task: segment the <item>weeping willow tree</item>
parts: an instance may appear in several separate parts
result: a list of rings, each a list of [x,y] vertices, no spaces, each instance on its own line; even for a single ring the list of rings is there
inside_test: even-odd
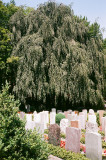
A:
[[[55,106],[58,108],[67,109],[73,107],[91,108],[92,107],[101,109],[103,105],[103,89],[104,91],[103,73],[104,59],[102,51],[102,36],[100,31],[99,26],[96,22],[94,24],[90,25],[86,18],[79,17],[74,15],[73,11],[70,7],[62,5],[58,5],[53,2],[49,2],[43,5],[40,5],[38,9],[33,11],[26,15],[21,10],[13,15],[10,20],[10,24],[12,33],[12,39],[14,43],[14,47],[12,55],[19,57],[19,62],[16,79],[16,84],[14,87],[14,91],[16,95],[21,101],[23,103],[30,103],[31,105],[35,105],[35,109],[41,109],[42,105],[48,109]]]

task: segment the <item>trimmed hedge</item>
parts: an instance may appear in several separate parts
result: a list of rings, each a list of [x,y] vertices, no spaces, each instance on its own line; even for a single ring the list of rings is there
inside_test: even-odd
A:
[[[66,116],[61,113],[56,114],[56,118],[55,116],[56,122],[59,126],[60,124],[61,119],[62,119],[66,118],[64,117]]]
[[[58,157],[59,158],[66,160],[88,160],[88,158],[87,158],[83,155],[79,153],[75,153],[70,151],[66,151],[65,149],[58,146],[53,146],[52,144],[48,144],[48,150],[49,154],[51,154]]]

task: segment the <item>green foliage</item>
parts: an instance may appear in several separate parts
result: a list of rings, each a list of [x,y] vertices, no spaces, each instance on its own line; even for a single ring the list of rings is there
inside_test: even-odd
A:
[[[30,159],[35,160],[46,160],[48,156],[47,147],[47,145],[41,140],[41,136],[36,133],[38,132],[34,131],[35,132],[27,131],[26,133],[25,127],[25,123],[19,119],[18,114],[17,115],[19,105],[20,105],[19,101],[15,101],[14,96],[10,95],[9,94],[8,89],[9,91],[9,87],[7,83],[6,86],[5,86],[0,94],[0,159],[4,160],[5,159],[10,160],[14,159],[15,160],[19,159],[20,160],[24,159],[25,160]]]
[[[61,114],[63,113],[60,113],[56,114],[56,115],[55,119],[57,124],[60,125],[60,121],[64,118],[65,118],[65,115]]]
[[[48,132],[48,129],[45,129],[44,132],[46,134],[48,134],[49,130]]]
[[[102,141],[102,148],[106,148],[106,142]]]
[[[85,137],[81,137],[80,142],[83,144],[85,144]]]
[[[25,15],[22,10],[16,13],[11,17],[10,24],[12,33],[12,38],[14,43],[14,47],[12,55],[20,57],[17,73],[16,80],[16,84],[14,88],[15,93],[22,103],[36,103],[40,107],[41,103],[49,108],[49,106],[61,106],[64,110],[71,106],[84,106],[89,107],[93,106],[96,110],[102,108],[104,103],[103,99],[104,81],[103,73],[104,63],[104,56],[102,48],[102,38],[99,25],[95,23],[91,25],[87,20],[88,19],[78,17],[73,14],[73,10],[69,7],[64,5],[58,5],[53,2],[49,2],[39,6],[39,8],[30,12],[30,13]]]
[[[58,157],[63,159],[66,160],[87,160],[89,159],[85,157],[85,156],[78,153],[74,153],[74,152],[67,151],[64,149],[57,146],[54,146],[50,144],[48,144],[48,148],[49,152],[48,150],[49,154],[51,154]]]
[[[106,117],[106,110],[103,114],[103,117]]]
[[[85,133],[87,131],[85,129],[81,129],[81,132]]]
[[[100,135],[104,137],[105,135],[104,131],[99,131],[98,132],[98,133],[102,134]]]
[[[96,120],[99,127],[100,125],[99,113],[96,113]]]
[[[61,138],[65,139],[66,137],[67,136],[63,133],[60,134]]]
[[[9,30],[9,24],[8,22],[10,18],[18,9],[18,7],[17,7],[12,3],[4,4],[1,0],[0,3],[0,76],[1,74],[0,79],[0,89],[2,88],[2,84],[5,84],[6,78],[10,83],[12,87],[15,80],[16,70],[16,64],[15,66],[13,61],[13,64],[11,60],[11,65],[7,64],[7,59],[11,57],[10,56],[13,46],[12,45],[11,38],[11,34]],[[9,71],[10,69],[12,73],[10,75],[10,71],[8,73],[8,69]],[[14,72],[12,71],[15,70]]]

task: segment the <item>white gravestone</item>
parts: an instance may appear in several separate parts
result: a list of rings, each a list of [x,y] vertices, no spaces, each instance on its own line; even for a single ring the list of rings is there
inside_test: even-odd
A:
[[[102,117],[101,119],[102,125],[102,131],[104,131],[105,133],[106,123],[106,117]]]
[[[56,108],[52,108],[52,111],[50,112],[55,112],[56,114]]]
[[[49,112],[48,111],[44,111],[44,113],[46,117],[46,123],[49,123]]]
[[[35,124],[35,122],[33,121],[27,121],[25,127],[26,130],[34,130]]]
[[[25,114],[25,112],[20,112],[20,117],[23,121]]]
[[[95,114],[93,109],[89,109],[89,113],[90,115],[94,115]]]
[[[85,135],[85,139],[86,153],[86,157],[92,160],[102,160],[102,150],[101,135],[99,133],[89,132],[88,131]]]
[[[87,122],[87,110],[85,109],[81,111],[85,114],[85,119]]]
[[[36,130],[39,134],[43,134],[44,132],[44,128],[45,130],[44,126],[45,128],[44,123],[36,123],[35,121],[35,126]]]
[[[65,119],[65,118],[61,120],[60,123],[60,128],[62,133],[66,134],[66,126],[67,128],[69,124],[68,123],[68,119]]]
[[[96,123],[96,115],[88,115],[88,122],[95,123]]]
[[[32,121],[32,114],[26,114],[26,121]]]
[[[50,112],[50,124],[55,124],[55,119],[56,113],[54,112]]]
[[[97,132],[98,134],[98,127],[97,123],[86,122],[86,132]]]
[[[39,123],[41,122],[41,117],[40,113],[36,113],[35,115],[34,113],[34,122]]]
[[[80,125],[81,129],[85,129],[85,115],[79,115],[78,118],[80,122]]]
[[[44,123],[44,129],[47,129],[47,116],[46,118],[47,114],[46,115],[44,111],[42,112],[40,112],[41,123]]]

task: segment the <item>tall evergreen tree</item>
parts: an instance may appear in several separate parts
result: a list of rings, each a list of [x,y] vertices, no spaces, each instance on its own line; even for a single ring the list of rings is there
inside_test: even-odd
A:
[[[11,30],[13,34],[12,38],[14,42],[14,47],[12,55],[19,56],[19,62],[16,80],[16,84],[14,90],[17,96],[23,103],[27,103],[34,104],[37,109],[41,103],[48,108],[55,106],[67,109],[74,106],[91,107],[99,108],[103,106],[103,97],[104,83],[103,78],[104,56],[102,52],[102,38],[99,25],[95,23],[91,25],[90,24],[84,16],[84,18],[75,16],[72,9],[70,7],[62,5],[58,5],[53,2],[49,2],[43,5],[40,5],[38,9],[33,11],[26,15],[22,12],[18,12],[13,15],[10,20]],[[36,106],[34,102],[38,102]]]

